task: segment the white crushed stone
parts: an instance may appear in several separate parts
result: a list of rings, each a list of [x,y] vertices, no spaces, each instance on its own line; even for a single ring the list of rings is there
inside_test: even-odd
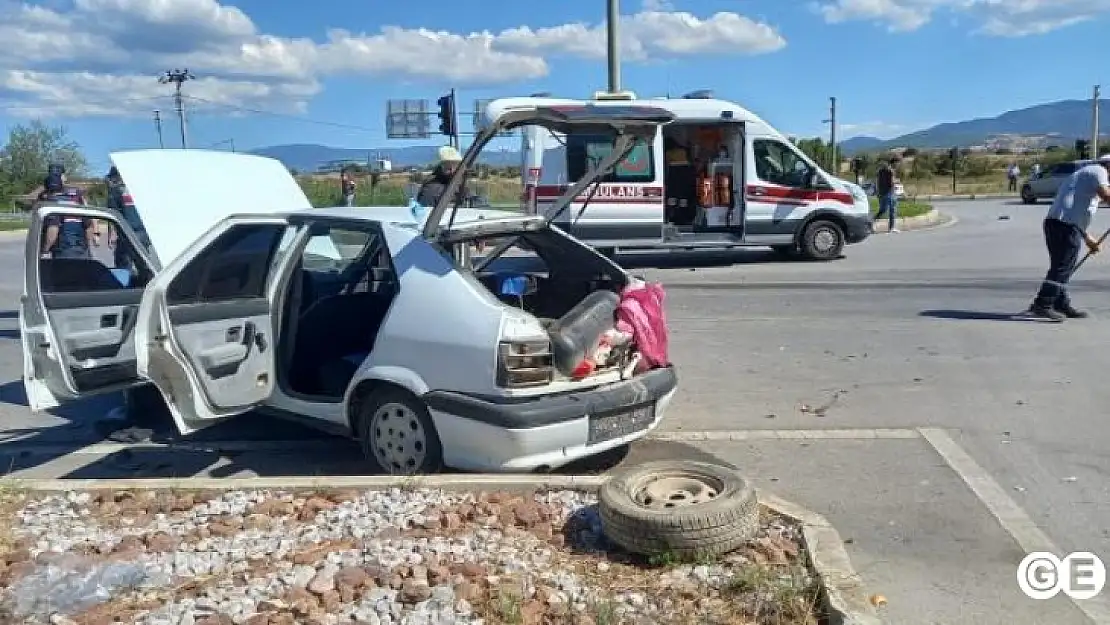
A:
[[[378,537],[386,529],[403,530],[423,525],[430,510],[477,501],[473,494],[397,489],[360,492],[357,498],[319,512],[310,523],[291,517],[272,517],[272,525],[265,529],[239,529],[229,536],[211,536],[193,541],[183,541],[222,516],[248,516],[255,505],[267,500],[295,502],[297,494],[266,491],[228,491],[196,505],[177,519],[160,513],[143,526],[104,527],[92,513],[90,494],[77,492],[48,496],[29,502],[18,514],[16,536],[33,539],[32,555],[45,563],[7,591],[16,614],[28,625],[47,624],[58,611],[71,614],[124,593],[156,593],[172,580],[247,573],[254,562],[267,561],[272,565],[236,583],[227,578],[206,588],[202,596],[170,600],[137,618],[137,625],[191,625],[210,615],[225,614],[239,625],[258,612],[261,602],[277,602],[292,587],[307,587],[318,594],[335,587],[335,574],[343,567],[421,567],[431,557],[446,563],[482,563],[499,576],[518,573],[527,580],[524,595],[531,598],[539,585],[555,590],[548,603],[563,603],[579,613],[599,597],[587,581],[552,564],[557,549],[530,534],[480,528],[459,536]],[[372,588],[356,603],[346,603],[322,618],[325,623],[359,622],[382,625],[426,625],[482,623],[468,601],[457,599],[453,586],[464,580],[458,576],[430,588],[427,597],[413,603],[391,588]],[[555,526],[576,515],[585,527],[574,539],[580,549],[601,550],[605,545],[593,495],[571,491],[538,493],[535,501],[561,510]],[[85,564],[69,551],[88,546],[107,554],[123,537],[148,535],[159,531],[180,540],[175,551],[164,553],[142,552],[125,562]],[[694,582],[718,588],[730,578],[726,565],[678,566],[659,574],[662,583]],[[624,592],[616,596],[618,614],[650,615],[668,607],[654,602],[649,592]],[[295,564],[286,558],[322,542],[352,540],[358,548],[332,552],[315,565]],[[778,523],[768,530],[793,540],[794,527]],[[605,572],[611,565],[602,559],[596,571]]]

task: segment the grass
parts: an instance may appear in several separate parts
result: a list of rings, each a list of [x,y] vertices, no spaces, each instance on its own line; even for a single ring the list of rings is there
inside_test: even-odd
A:
[[[969,194],[1001,194],[1012,193],[1016,197],[1018,193],[1008,191],[1008,181],[1003,171],[984,176],[964,177],[957,177],[956,194],[960,195]],[[903,182],[908,196],[923,195],[953,195],[952,179],[948,176],[935,176],[921,179],[904,178]]]
[[[816,623],[813,616],[819,613],[820,587],[818,582],[801,568],[792,566],[756,565],[742,570],[730,579],[722,591],[722,595],[745,605],[751,611],[747,616],[760,623],[771,625],[797,625]]]
[[[926,214],[933,209],[932,205],[925,203],[917,202],[910,200],[902,200],[898,202],[897,211],[899,217],[914,217]],[[878,213],[879,205],[877,198],[872,197],[870,200],[872,217]]]

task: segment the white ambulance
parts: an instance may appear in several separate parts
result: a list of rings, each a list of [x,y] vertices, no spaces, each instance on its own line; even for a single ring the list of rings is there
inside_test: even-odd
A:
[[[827,173],[768,123],[737,104],[716,99],[704,90],[679,98],[638,100],[633,93],[597,94],[591,102],[543,97],[498,99],[500,107],[596,105],[622,107],[649,106],[665,109],[676,116],[676,120],[660,128],[653,141],[637,143],[619,165],[594,188],[587,188],[553,223],[605,253],[631,249],[670,248],[686,249],[768,246],[784,254],[819,260],[839,259],[845,245],[861,242],[873,232],[868,197],[860,186]],[[522,202],[525,212],[547,214],[556,199],[612,149],[613,136],[586,134],[557,135],[535,126],[524,131],[522,172],[525,184]]]

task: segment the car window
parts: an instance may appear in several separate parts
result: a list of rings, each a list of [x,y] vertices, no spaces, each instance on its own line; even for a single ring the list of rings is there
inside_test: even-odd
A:
[[[221,235],[183,269],[173,280],[167,290],[167,303],[171,305],[214,302],[264,297],[274,255],[288,227],[282,224],[243,224],[232,227]]]
[[[797,152],[789,146],[777,140],[757,139],[753,143],[756,171],[758,178],[764,181],[788,187],[800,188],[805,186],[806,177],[811,168],[809,164],[801,158]]]
[[[1073,163],[1062,163],[1057,165],[1054,169],[1053,175],[1059,176],[1072,174],[1076,169],[1076,165]]]
[[[113,219],[98,218],[94,220],[78,214],[63,214],[55,213],[45,219],[40,245],[39,274],[39,289],[45,294],[137,289],[142,290],[153,277],[153,271],[136,251],[133,242],[125,236],[118,236],[117,222]]]
[[[310,238],[306,246],[302,257],[305,268],[319,271],[326,270],[342,272],[346,270],[353,262],[360,258],[369,245],[377,242],[377,238],[372,232],[347,228],[332,228],[329,233],[314,236]]]
[[[614,139],[612,135],[576,134],[567,136],[565,149],[568,179],[571,183],[580,180],[612,152]],[[611,173],[601,178],[602,182],[619,183],[647,183],[655,180],[654,161],[651,142],[638,140],[628,155],[620,161]]]

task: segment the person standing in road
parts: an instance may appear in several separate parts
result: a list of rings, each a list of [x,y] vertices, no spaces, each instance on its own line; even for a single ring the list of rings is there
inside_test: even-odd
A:
[[[1075,268],[1083,242],[1092,254],[1098,253],[1101,244],[1088,230],[1091,221],[1098,208],[1100,201],[1110,202],[1110,154],[1100,156],[1097,162],[1085,166],[1076,171],[1059,189],[1043,223],[1045,239],[1050,261],[1049,269],[1029,311],[1032,316],[1057,322],[1062,321],[1066,318],[1084,318],[1088,316],[1086,312],[1074,308],[1067,291],[1067,285]]]
[[[897,207],[898,200],[895,188],[897,179],[896,170],[898,163],[897,157],[891,157],[888,162],[882,164],[877,173],[876,182],[876,193],[879,199],[879,209],[874,218],[876,222],[886,214],[888,221],[888,232],[893,233],[900,232],[896,227]]]
[[[433,171],[431,178],[423,183],[416,196],[416,202],[425,207],[432,207],[436,205],[446,190],[455,172],[462,160],[458,150],[451,146],[442,146],[438,151],[438,161]],[[464,185],[460,187],[456,196],[459,202],[469,197],[469,192]]]
[[[351,170],[344,170],[341,174],[340,183],[341,181],[341,188],[344,200],[344,205],[348,207],[353,207],[355,200],[356,184],[350,171]]]

